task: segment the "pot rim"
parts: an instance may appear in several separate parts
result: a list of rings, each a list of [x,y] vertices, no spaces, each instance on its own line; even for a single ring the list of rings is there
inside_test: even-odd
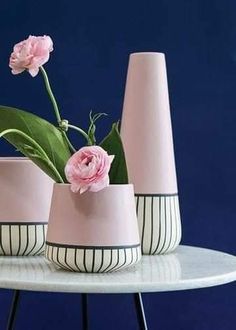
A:
[[[133,187],[133,184],[131,183],[127,183],[129,184],[109,184],[109,186],[108,186],[101,190],[101,191],[108,188],[117,187],[117,188],[120,187],[129,187],[127,186]],[[70,186],[72,184],[68,183],[60,183],[54,182],[54,186],[58,187],[60,186],[65,188]]]
[[[29,162],[30,160],[29,158],[25,157],[11,157],[5,156],[7,157],[0,157],[0,162],[14,162],[21,161],[25,161]]]
[[[131,53],[130,56],[140,56],[138,55],[143,56],[143,55],[158,56],[156,55],[161,56],[159,55],[163,56],[166,55],[162,52],[133,52],[135,53]]]

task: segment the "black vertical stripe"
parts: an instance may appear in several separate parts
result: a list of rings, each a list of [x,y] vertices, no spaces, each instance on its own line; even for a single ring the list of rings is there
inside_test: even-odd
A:
[[[53,259],[54,250],[52,246],[51,249],[48,249],[48,254],[51,259],[52,261]],[[51,251],[51,255],[50,257],[50,253]],[[49,247],[48,246],[48,248],[49,248]]]
[[[172,247],[171,245],[170,251],[174,250],[176,246],[178,233],[177,234],[178,223],[176,215],[175,200],[175,198],[173,198],[173,207],[172,212],[173,218],[173,231],[174,233],[172,243],[173,241]],[[175,222],[175,226],[174,225]],[[175,227],[175,230],[174,228]]]
[[[88,272],[86,262],[86,249],[84,249],[83,258],[83,264],[86,274]]]
[[[167,247],[165,252],[169,252],[171,247],[171,245],[173,241],[173,236],[172,238],[173,232],[173,225],[172,210],[172,202],[171,204],[172,197],[170,197],[169,200],[169,208],[170,224],[170,236],[169,243]]]
[[[140,249],[136,248],[136,262],[138,262],[139,256],[139,250]]]
[[[161,213],[161,197],[157,197],[159,198],[159,203],[158,218],[159,226],[158,231],[159,229],[159,234],[157,244],[155,249],[153,253],[153,254],[157,254],[156,253],[159,247],[160,243],[161,236],[162,232],[162,228]]]
[[[104,256],[104,249],[102,249],[101,254],[102,252],[101,263],[101,264],[97,271],[98,272],[100,272],[103,266]],[[111,251],[112,253],[112,250]]]
[[[168,200],[166,199],[170,197],[165,197],[165,234],[163,248],[161,254],[163,254],[167,252],[166,244],[168,248],[169,242],[167,245],[168,239],[168,223],[170,226],[171,229],[171,223],[168,221],[167,220],[168,209],[167,204],[168,204],[167,202]]]
[[[2,236],[2,225],[0,225],[0,245],[3,255],[7,255],[6,254],[3,247],[2,242],[3,241]]]
[[[139,213],[139,196],[137,196],[136,205],[136,212],[138,216]]]
[[[110,269],[109,268],[109,272],[111,272],[119,265],[120,259],[120,255],[119,257],[120,250],[116,250],[117,256],[117,261],[115,265]]]
[[[61,268],[66,269],[66,266],[65,268],[64,264],[61,263],[59,255],[60,251],[60,249],[56,249],[56,262]]]
[[[12,255],[12,238],[11,225],[9,225],[9,244],[10,242],[9,246],[10,250],[10,255]]]
[[[182,230],[180,222],[180,218],[181,214],[180,216],[179,200],[177,198],[177,208],[178,212],[176,213],[178,213],[177,218],[177,224],[179,224],[177,227],[178,231],[178,235],[177,246],[179,243],[181,238],[182,232]]]
[[[161,255],[164,248],[166,242],[167,228],[167,222],[166,207],[166,197],[164,197],[164,222],[165,226],[164,231],[164,238],[162,246],[159,251],[159,255],[160,253]]]
[[[45,257],[48,258],[48,253],[47,250],[48,252],[48,247],[46,247],[45,252]]]
[[[18,256],[20,252],[21,248],[21,225],[18,226],[19,234],[19,245],[16,255]]]
[[[108,270],[111,266],[113,262],[113,250],[110,250],[110,261],[107,267],[102,271],[103,273],[108,271]]]
[[[175,241],[173,246],[173,250],[175,248],[178,242],[178,220],[176,208],[176,199],[174,199],[174,205],[175,221],[176,225],[175,226],[176,233],[175,237]]]
[[[152,195],[151,200],[151,236],[150,247],[149,252],[150,256],[153,248],[153,218],[154,214],[153,205],[154,199]]]
[[[131,256],[131,260],[129,265],[132,265],[133,263],[133,248],[130,249]]]
[[[73,268],[68,264],[67,259],[68,252],[68,248],[65,248],[64,258],[64,262],[66,265],[66,267],[72,271],[75,271],[74,268]]]
[[[25,225],[26,229],[26,245],[24,250],[22,254],[22,255],[26,255],[25,254],[28,248],[29,240],[29,236],[28,227],[29,226]]]
[[[143,215],[142,220],[143,218],[142,225],[142,229],[141,240],[141,244],[142,254],[144,251],[144,246],[145,232],[146,214],[146,198],[144,195],[143,204],[144,202],[143,207]]]
[[[36,253],[35,251],[33,255],[35,255],[33,256],[40,254],[42,252],[43,252],[45,245],[45,226],[47,225],[42,225],[43,233],[42,237],[42,241],[41,245],[36,251]],[[39,240],[38,241],[39,243]]]
[[[54,258],[55,252],[57,252],[56,250],[54,253],[54,249],[52,246],[50,252],[51,250],[51,260],[54,260],[55,256]]]
[[[131,250],[133,250],[133,258],[134,256],[134,251],[135,253],[135,259],[134,263],[136,263],[138,259],[137,256],[137,248]]]
[[[77,271],[82,272],[82,270],[80,268],[78,263],[79,259],[78,257],[77,259],[77,254],[79,250],[78,249],[74,249],[74,261],[75,267],[79,270]]]
[[[94,248],[92,251],[93,254],[92,259],[92,270],[91,268],[92,274],[94,272],[95,260],[95,255],[96,251]]]
[[[31,254],[35,247],[37,243],[37,226],[34,226],[34,238],[35,238],[33,246],[29,252],[28,251],[27,256],[29,256]]]
[[[123,268],[127,261],[127,250],[126,249],[124,249],[120,251],[123,251],[124,255],[124,260],[122,264],[120,265],[115,269],[114,270],[114,271],[118,271],[119,269]]]

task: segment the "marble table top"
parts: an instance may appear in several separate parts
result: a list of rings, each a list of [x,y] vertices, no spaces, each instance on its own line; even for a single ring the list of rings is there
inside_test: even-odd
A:
[[[59,269],[52,264],[45,260],[43,256],[31,257],[0,257],[0,288],[16,289],[38,291],[63,292],[96,293],[120,293],[143,292],[152,292],[182,290],[214,286],[231,282],[236,280],[236,257],[228,254],[212,250],[188,246],[179,246],[174,253],[168,255],[154,256],[143,256],[142,261],[138,264],[134,266],[114,273],[96,274],[86,274],[69,272]]]

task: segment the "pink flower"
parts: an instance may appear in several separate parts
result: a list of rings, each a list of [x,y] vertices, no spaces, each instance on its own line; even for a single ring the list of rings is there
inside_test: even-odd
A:
[[[46,63],[49,59],[49,55],[53,48],[53,44],[52,40],[49,36],[43,35],[45,36],[38,36],[38,37],[30,35],[27,39],[18,43],[14,46],[13,51],[10,57],[9,65],[12,70],[12,74],[18,74],[26,70],[30,73],[33,78],[39,73],[39,67]]]
[[[105,150],[98,146],[89,146],[82,148],[73,155],[69,160],[65,168],[65,172],[67,180],[71,183],[71,189],[74,193],[80,191],[81,194],[87,190],[94,192],[96,192],[108,186],[109,184],[109,172],[111,164],[114,158],[114,155],[108,155]]]

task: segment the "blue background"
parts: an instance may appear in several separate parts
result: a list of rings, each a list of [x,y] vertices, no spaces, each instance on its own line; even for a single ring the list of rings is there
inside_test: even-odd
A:
[[[8,59],[13,45],[31,34],[37,35],[48,34],[53,38],[55,49],[46,67],[64,117],[83,127],[87,127],[89,110],[108,112],[110,116],[100,123],[100,136],[104,135],[111,122],[120,118],[121,114],[128,58],[129,53],[139,51],[160,51],[166,53],[175,147],[183,226],[183,243],[221,250],[235,254],[236,211],[235,206],[236,188],[236,128],[236,2],[232,0],[197,0],[97,1],[59,0],[55,1],[1,0],[0,9],[0,103],[27,109],[52,121],[54,116],[40,77],[32,78],[27,74],[12,76],[8,67]],[[236,296],[235,284],[220,287],[189,291],[143,295],[150,329],[205,330],[235,330],[236,316],[235,312]],[[16,329],[32,330],[51,329],[78,329],[80,324],[80,296],[76,295],[25,292],[22,297]],[[131,295],[90,295],[91,329],[111,329],[137,329]],[[0,329],[4,328],[11,298],[9,290],[0,290]],[[15,155],[14,149],[2,140],[0,146],[0,155]],[[74,143],[82,143],[73,135]]]

